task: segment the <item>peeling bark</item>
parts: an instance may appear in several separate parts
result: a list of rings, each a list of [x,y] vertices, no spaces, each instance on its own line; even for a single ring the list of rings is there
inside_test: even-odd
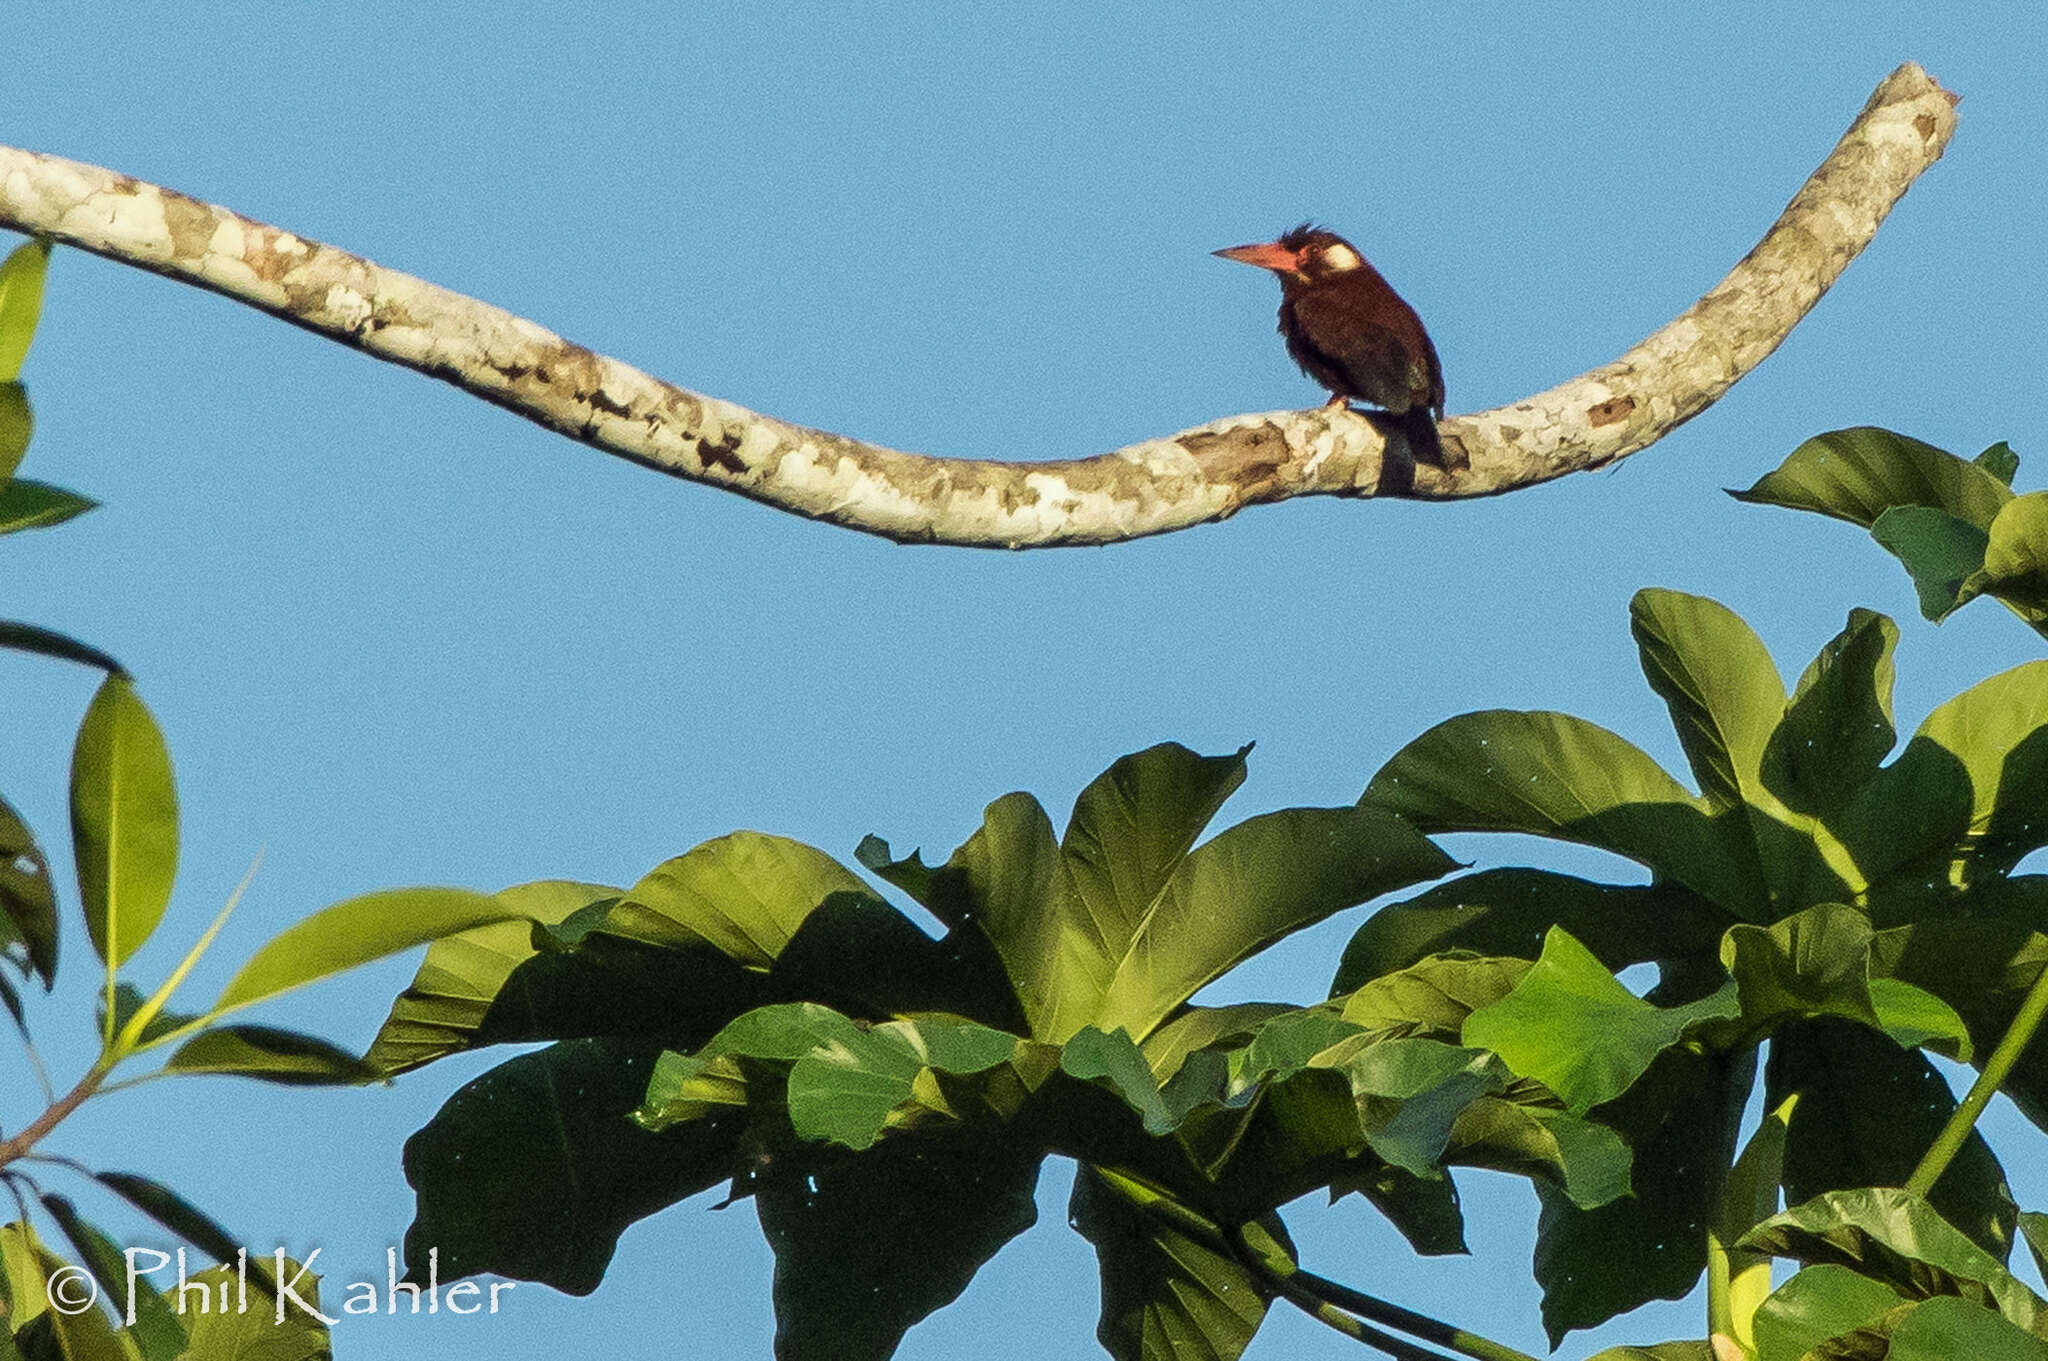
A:
[[[1776,348],[1872,237],[1893,205],[1944,150],[1956,127],[1955,98],[1910,62],[1887,77],[1845,135],[1750,254],[1687,311],[1611,363],[1507,407],[1446,418],[1440,429],[1468,453],[1470,467],[1456,472],[1413,463],[1398,432],[1390,440],[1369,416],[1340,407],[1240,415],[1092,458],[1038,463],[947,459],[900,452],[788,423],[671,385],[495,307],[150,183],[37,153],[0,147],[0,223],[215,291],[388,361],[437,377],[571,438],[684,479],[725,488],[784,510],[900,541],[1015,548],[1110,543],[1228,517],[1244,506],[1304,495],[1460,497],[1496,494],[1615,461],[1648,446],[1705,408]]]

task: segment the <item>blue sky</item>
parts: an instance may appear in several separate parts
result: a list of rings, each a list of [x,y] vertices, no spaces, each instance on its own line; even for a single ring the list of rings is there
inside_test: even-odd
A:
[[[257,881],[195,987],[202,997],[259,941],[327,902],[380,886],[572,877],[621,884],[710,835],[752,826],[850,855],[865,832],[944,854],[1001,792],[1028,788],[1058,812],[1115,755],[1171,738],[1213,753],[1256,739],[1251,778],[1225,815],[1351,801],[1392,751],[1442,717],[1480,707],[1577,711],[1680,763],[1627,636],[1628,595],[1648,584],[1712,594],[1751,620],[1792,676],[1858,604],[1899,616],[1901,721],[2040,648],[2013,618],[1980,604],[1937,629],[1918,620],[1904,575],[1851,528],[1727,499],[1818,430],[1882,423],[1966,454],[2011,439],[2023,490],[2048,485],[2036,432],[2045,298],[2043,11],[2030,4],[1585,5],[1548,15],[1511,5],[825,6],[493,5],[7,7],[3,140],[159,181],[505,306],[681,384],[793,420],[931,453],[1035,459],[1089,454],[1233,413],[1320,401],[1280,349],[1271,280],[1207,255],[1313,217],[1347,233],[1424,315],[1442,355],[1454,412],[1508,402],[1610,358],[1689,303],[1750,247],[1893,65],[1915,59],[1964,99],[1957,140],[1806,323],[1722,403],[1619,469],[1471,505],[1296,502],[1133,546],[1013,555],[894,547],[645,472],[217,298],[75,253],[59,254],[27,379],[40,426],[25,472],[102,498],[106,508],[57,532],[7,540],[8,614],[67,629],[125,660],[170,737],[185,807],[185,855],[171,917],[139,968],[165,970],[261,849]],[[153,1085],[88,1106],[51,1147],[174,1182],[255,1243],[314,1248],[338,1277],[378,1276],[412,1211],[398,1148],[489,1056],[443,1063],[387,1089],[306,1094],[227,1080]],[[629,1231],[606,1285],[580,1302],[522,1285],[497,1320],[349,1322],[340,1356],[767,1355],[769,1257],[747,1206],[711,1215],[698,1200]],[[1535,1200],[1520,1182],[1464,1178],[1474,1258],[1418,1265],[1357,1201],[1291,1216],[1311,1266],[1536,1349],[1527,1257]],[[1092,1253],[1063,1227],[1066,1175],[1047,1173],[1038,1228],[904,1345],[904,1358],[1095,1356]],[[53,663],[1,656],[0,790],[61,847],[68,743],[93,678]],[[404,959],[289,1000],[270,1018],[365,1043],[413,965]],[[1227,996],[1320,996],[1357,912],[1298,938],[1223,985]],[[89,970],[75,935],[66,978],[33,1018],[60,1077],[89,1062]],[[1354,1344],[1277,1312],[1251,1358],[1352,1356]],[[1698,1305],[1647,1311],[1566,1347],[1696,1334]],[[2007,1157],[2025,1204],[2048,1208],[2048,1178]],[[1458,852],[1510,864],[1530,848],[1467,839]],[[4,1118],[18,1124],[31,1097],[19,1066]]]

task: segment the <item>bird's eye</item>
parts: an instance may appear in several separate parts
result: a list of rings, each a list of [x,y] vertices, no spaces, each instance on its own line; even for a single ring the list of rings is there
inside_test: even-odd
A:
[[[1357,253],[1346,244],[1340,242],[1329,245],[1322,251],[1319,258],[1322,268],[1328,272],[1344,272],[1357,269],[1362,262]]]

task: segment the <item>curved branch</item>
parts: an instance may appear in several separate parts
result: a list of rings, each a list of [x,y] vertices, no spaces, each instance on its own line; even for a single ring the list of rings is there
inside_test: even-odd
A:
[[[958,460],[903,453],[762,416],[723,400],[689,392],[570,342],[513,314],[153,184],[37,153],[0,147],[0,225],[44,236],[223,294],[391,362],[427,373],[577,440],[681,478],[726,488],[784,510],[901,541],[1012,548],[1109,543],[1227,517],[1244,506],[1302,495],[1458,497],[1495,494],[1611,462],[1647,446],[1709,405],[1776,347],[1860,251],[1913,181],[1942,154],[1956,126],[1955,99],[1912,63],[1886,77],[1853,125],[1753,251],[1690,309],[1613,362],[1518,403],[1445,420],[1442,433],[1467,451],[1470,467],[1454,472],[1415,463],[1366,416],[1342,408],[1240,415],[1092,458],[1038,463]]]

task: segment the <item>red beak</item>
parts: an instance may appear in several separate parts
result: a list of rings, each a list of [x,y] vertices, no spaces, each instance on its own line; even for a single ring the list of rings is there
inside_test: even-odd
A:
[[[1248,264],[1276,272],[1286,273],[1296,271],[1300,262],[1298,253],[1275,242],[1246,245],[1214,251],[1213,254],[1219,257]]]

